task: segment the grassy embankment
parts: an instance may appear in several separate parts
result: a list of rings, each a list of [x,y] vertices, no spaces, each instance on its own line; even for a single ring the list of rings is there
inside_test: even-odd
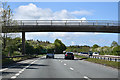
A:
[[[44,54],[42,55],[35,55],[37,56],[33,55],[32,56],[30,55],[31,56],[27,55],[23,57],[11,58],[6,58],[2,59],[2,65],[7,65],[11,64],[15,62],[17,62],[28,59],[36,58],[44,56]]]
[[[80,59],[85,59],[83,60],[87,61],[100,64],[111,67],[115,68],[120,69],[120,64],[119,66],[120,62],[117,62],[104,60],[92,58],[88,58],[83,56],[76,55],[74,56]]]

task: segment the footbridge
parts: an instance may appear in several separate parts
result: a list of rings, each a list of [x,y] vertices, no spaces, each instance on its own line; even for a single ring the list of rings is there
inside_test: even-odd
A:
[[[25,32],[95,32],[110,33],[120,33],[120,23],[119,21],[105,20],[15,20],[11,22],[4,22],[1,24],[5,26],[2,26],[2,33],[18,32],[22,32],[22,47],[23,51],[22,49],[23,52],[21,53],[25,54]]]

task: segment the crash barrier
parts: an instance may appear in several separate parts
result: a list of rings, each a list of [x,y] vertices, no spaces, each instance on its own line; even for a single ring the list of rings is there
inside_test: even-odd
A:
[[[120,56],[110,56],[98,55],[94,55],[90,56],[87,54],[79,54],[77,55],[83,56],[88,58],[92,58],[105,60],[111,61],[120,62]]]

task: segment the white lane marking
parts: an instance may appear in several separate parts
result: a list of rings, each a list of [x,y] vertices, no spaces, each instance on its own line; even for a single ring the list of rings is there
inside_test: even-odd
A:
[[[0,72],[7,70],[9,68],[3,68],[5,69],[0,69]]]
[[[10,78],[14,79],[17,78],[15,77],[17,76],[14,76]]]
[[[60,59],[59,61],[61,61]]]
[[[64,65],[66,65],[65,62]]]
[[[30,67],[30,65],[31,65],[37,61],[38,59],[32,62],[30,63],[32,64],[30,64],[24,68],[16,74],[15,75],[15,76],[10,77],[13,79],[14,79],[22,73],[26,68]]]
[[[74,70],[71,66],[70,69],[70,70]]]
[[[0,73],[1,72],[13,67],[20,66],[18,65],[14,65],[16,66],[11,66],[8,68],[0,69]],[[31,61],[24,61],[24,63],[29,63]]]
[[[62,61],[61,60],[61,62],[62,62]]]
[[[14,75],[16,75],[17,76],[21,74],[19,73],[18,73]]]
[[[84,76],[85,79],[90,80],[92,80],[86,76]]]

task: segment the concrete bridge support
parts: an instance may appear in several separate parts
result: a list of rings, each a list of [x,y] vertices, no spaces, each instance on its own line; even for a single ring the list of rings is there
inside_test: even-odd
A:
[[[25,31],[23,31],[22,34],[22,53],[24,56],[25,52]]]

